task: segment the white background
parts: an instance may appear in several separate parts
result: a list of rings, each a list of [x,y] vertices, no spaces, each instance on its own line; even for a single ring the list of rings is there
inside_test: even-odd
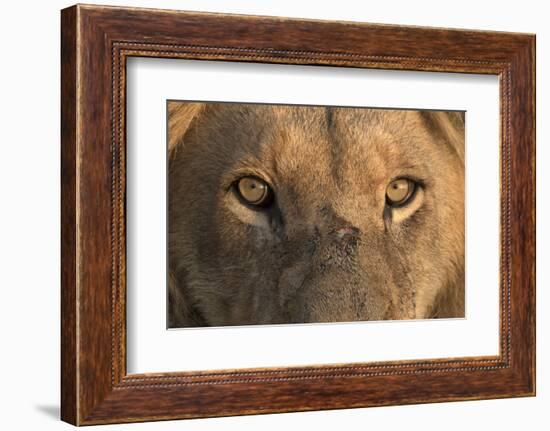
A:
[[[63,1],[28,2],[4,2],[0,19],[2,56],[0,87],[1,126],[0,131],[0,173],[2,198],[0,230],[0,250],[1,256],[0,285],[5,295],[1,303],[2,342],[0,394],[2,407],[1,426],[6,429],[70,429],[69,425],[58,422],[59,376],[59,39],[59,9],[71,4]],[[449,27],[531,32],[537,33],[538,201],[538,270],[537,309],[538,397],[532,398],[484,401],[243,417],[98,427],[108,429],[186,430],[329,429],[353,429],[462,430],[486,427],[500,430],[547,429],[550,418],[548,407],[550,402],[549,343],[549,317],[543,311],[549,309],[548,282],[549,273],[543,263],[549,259],[550,229],[541,221],[550,217],[550,171],[541,167],[550,165],[550,151],[547,145],[550,129],[545,121],[550,115],[549,71],[550,32],[547,12],[542,1],[484,2],[463,0],[452,4],[436,1],[361,2],[350,0],[316,2],[291,0],[255,1],[218,0],[174,1],[134,1],[102,2],[113,4],[227,12]]]
[[[499,219],[499,81],[497,76],[462,74],[367,70],[345,68],[211,62],[168,59],[134,58],[128,62],[127,94],[127,173],[128,177],[127,226],[128,373],[361,362],[452,357],[497,355],[499,346],[499,224],[494,222]],[[166,99],[315,104],[324,105],[463,110],[466,114],[466,319],[449,319],[383,322],[353,322],[334,324],[273,325],[166,330],[166,202]]]

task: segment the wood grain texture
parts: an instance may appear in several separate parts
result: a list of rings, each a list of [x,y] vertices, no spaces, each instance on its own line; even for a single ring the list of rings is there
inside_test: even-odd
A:
[[[535,390],[535,200],[534,86],[535,40],[533,35],[274,18],[79,5],[62,11],[62,419],[76,425],[355,407],[533,395]],[[126,58],[136,56],[275,63],[494,74],[500,76],[501,132],[501,349],[498,357],[441,358],[431,360],[258,369],[126,375],[125,338],[125,189],[125,140]]]
[[[62,289],[61,294],[61,361],[62,365],[61,376],[61,416],[63,420],[73,423],[77,422],[78,397],[77,392],[77,320],[76,244],[76,214],[77,210],[76,199],[76,112],[77,98],[76,67],[77,61],[76,38],[77,31],[76,20],[76,9],[72,8],[62,14],[61,29],[61,207],[61,253],[62,257],[61,276]]]

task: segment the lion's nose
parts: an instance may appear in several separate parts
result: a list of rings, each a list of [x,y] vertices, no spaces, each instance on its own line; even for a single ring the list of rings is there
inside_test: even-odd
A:
[[[347,227],[342,227],[335,230],[331,232],[331,236],[338,242],[343,244],[355,242],[359,238],[360,231],[358,228],[351,226],[345,226]]]

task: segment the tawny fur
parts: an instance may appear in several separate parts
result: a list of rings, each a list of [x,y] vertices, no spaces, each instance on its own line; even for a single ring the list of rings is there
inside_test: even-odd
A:
[[[464,113],[344,108],[300,107],[242,104],[169,102],[169,327],[174,327],[402,319],[464,316]],[[272,185],[275,197],[273,207],[258,211],[241,203],[234,185],[241,176],[256,175]],[[421,185],[409,203],[401,208],[389,208],[385,198],[386,187],[394,178],[413,178]],[[357,233],[344,241],[337,233],[344,228]]]

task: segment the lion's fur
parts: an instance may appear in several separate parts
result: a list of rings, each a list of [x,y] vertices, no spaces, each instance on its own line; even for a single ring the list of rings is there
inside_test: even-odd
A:
[[[169,327],[194,326],[455,317],[464,316],[464,117],[462,113],[352,108],[297,107],[247,104],[169,102]],[[275,195],[274,208],[261,212],[244,206],[237,198],[233,184],[242,175],[257,175],[272,185]],[[422,185],[409,206],[393,210],[385,205],[385,191],[390,180],[403,176],[412,177]],[[343,228],[359,232],[352,240],[343,242],[336,232]]]

